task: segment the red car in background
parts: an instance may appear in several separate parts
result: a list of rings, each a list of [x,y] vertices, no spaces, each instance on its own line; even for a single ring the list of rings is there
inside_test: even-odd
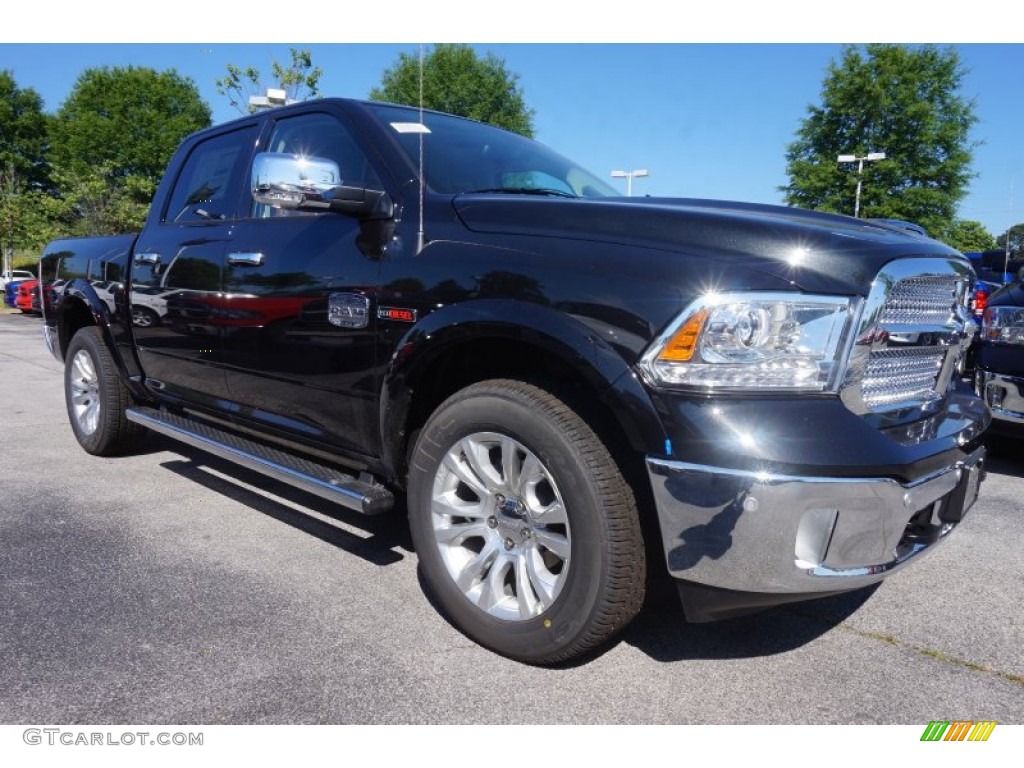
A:
[[[38,294],[37,288],[39,281],[35,279],[22,281],[18,286],[15,302],[15,306],[24,313],[40,313]]]

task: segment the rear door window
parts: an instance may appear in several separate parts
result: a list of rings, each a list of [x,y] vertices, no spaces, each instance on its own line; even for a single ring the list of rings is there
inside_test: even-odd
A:
[[[244,188],[249,161],[258,135],[257,125],[250,125],[235,131],[210,138],[196,145],[190,153],[176,181],[163,216],[164,223],[176,223],[233,219]]]

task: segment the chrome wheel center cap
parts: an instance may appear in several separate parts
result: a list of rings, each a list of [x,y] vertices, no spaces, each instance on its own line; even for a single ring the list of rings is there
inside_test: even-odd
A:
[[[507,522],[516,521],[525,521],[527,518],[527,512],[524,504],[519,500],[512,498],[499,498],[497,505],[497,511],[500,516],[507,518]]]
[[[503,539],[506,550],[510,550],[526,543],[530,537],[531,524],[528,511],[525,505],[521,500],[514,498],[505,498],[499,495],[496,499],[495,512],[494,516],[496,532]]]

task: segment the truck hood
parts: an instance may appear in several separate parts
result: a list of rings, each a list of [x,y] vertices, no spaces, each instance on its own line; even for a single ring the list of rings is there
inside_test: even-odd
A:
[[[463,224],[473,232],[582,240],[673,252],[764,272],[809,292],[865,295],[880,268],[892,259],[911,256],[950,257],[967,261],[959,252],[934,240],[894,226],[794,208],[710,200],[647,198],[568,199],[486,194],[465,194],[454,197],[453,204]]]

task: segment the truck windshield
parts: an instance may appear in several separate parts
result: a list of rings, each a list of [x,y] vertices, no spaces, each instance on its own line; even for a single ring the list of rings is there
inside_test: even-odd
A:
[[[427,186],[433,191],[449,194],[476,192],[545,195],[561,197],[616,197],[620,194],[591,173],[539,143],[516,134],[467,119],[424,111],[421,124],[419,109],[372,103],[369,108],[394,136],[416,166],[419,161],[419,138],[423,138],[423,163]]]

